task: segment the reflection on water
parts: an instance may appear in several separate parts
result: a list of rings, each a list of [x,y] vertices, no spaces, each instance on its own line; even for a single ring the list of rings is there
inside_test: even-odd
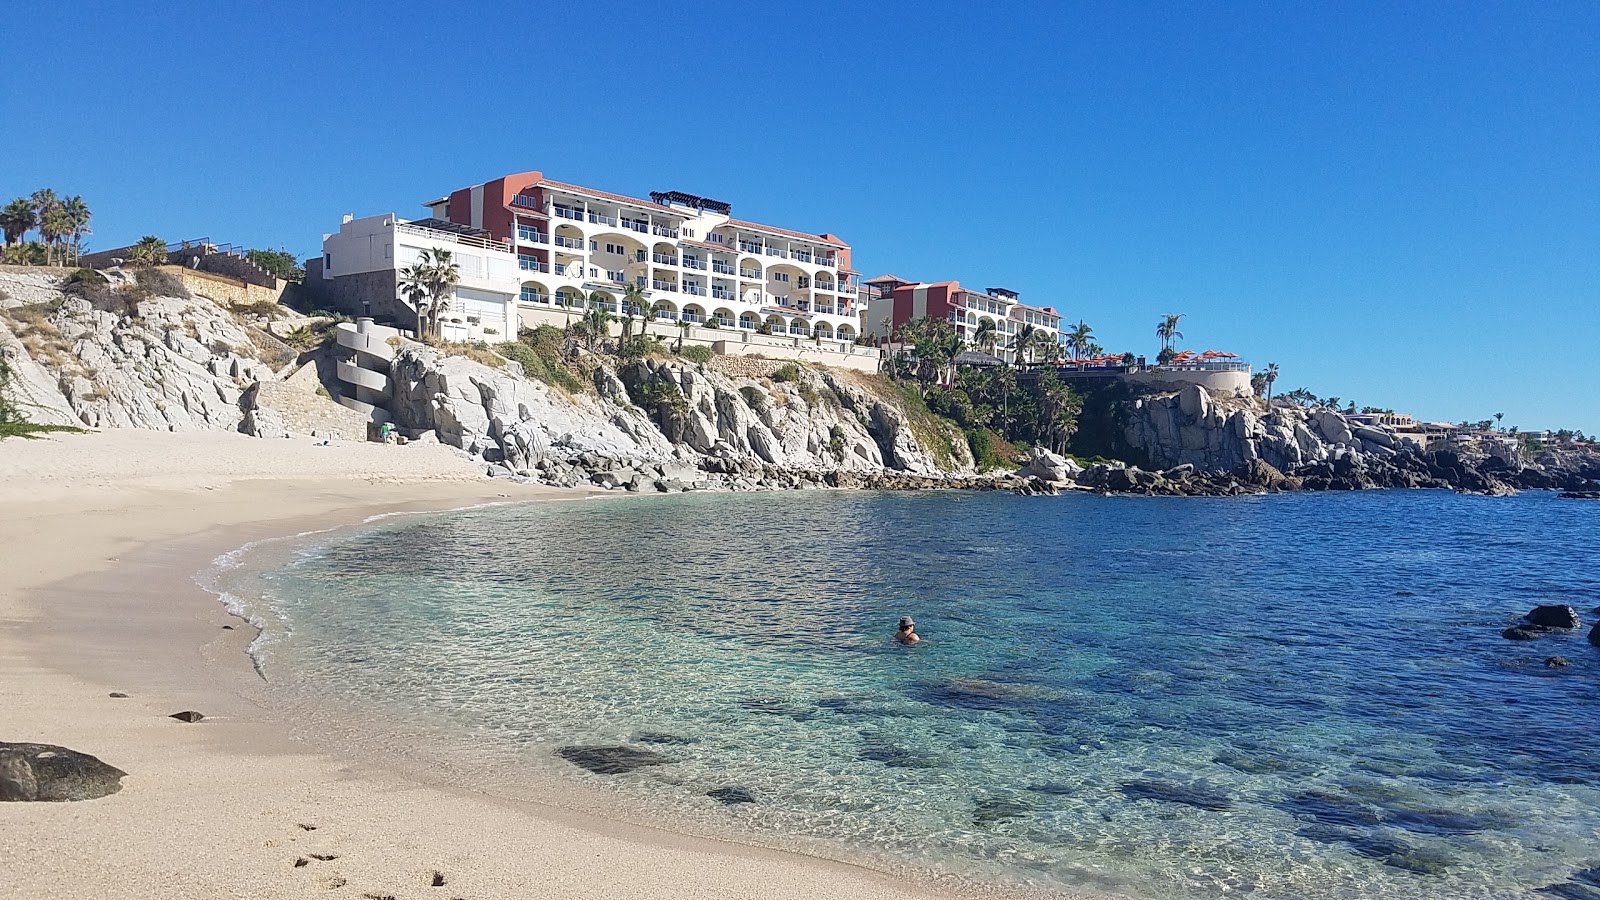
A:
[[[765,833],[813,836],[958,871],[994,873],[1042,884],[1112,885],[1172,898],[1246,891],[1265,897],[1506,897],[1553,883],[1578,891],[1600,827],[1600,653],[1573,636],[1516,645],[1497,636],[1512,616],[1542,601],[1600,606],[1595,509],[1532,495],[1500,501],[1424,492],[1208,500],[847,493],[694,497],[658,502],[526,505],[400,520],[314,544],[289,567],[264,577],[278,640],[265,651],[268,670],[325,693],[388,704],[397,720],[466,729],[523,765],[559,765],[579,778],[596,778],[554,754],[562,745],[632,746],[669,760],[608,777],[643,802]],[[914,614],[927,643],[906,649],[889,640],[899,615]],[[1553,653],[1573,664],[1546,670]]]

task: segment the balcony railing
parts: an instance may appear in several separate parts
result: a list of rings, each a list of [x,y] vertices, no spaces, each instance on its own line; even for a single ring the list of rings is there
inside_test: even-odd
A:
[[[740,278],[751,280],[762,280],[762,275],[759,271],[749,272],[742,270],[738,273]]]
[[[731,265],[724,262],[713,260],[711,266],[711,270],[715,273],[727,275],[731,275],[735,274],[735,268]]]
[[[494,239],[437,230],[408,223],[397,222],[394,227],[397,232],[416,235],[438,243],[452,243],[486,249],[505,251],[509,249],[504,242]]]
[[[649,234],[649,226],[647,221],[639,220],[631,220],[623,219],[621,222],[622,227],[641,233]]]
[[[518,226],[517,232],[518,240],[523,242],[541,244],[545,244],[549,242],[548,234],[526,226]]]
[[[814,310],[815,313],[820,314],[826,314],[830,315],[835,314],[833,306],[817,305]]]
[[[651,227],[651,232],[655,235],[675,239],[679,237],[680,232],[678,228],[659,225],[656,225]]]
[[[819,256],[814,259],[815,264],[830,267],[837,267],[836,257],[823,257]]]
[[[655,313],[654,318],[655,321],[667,321],[669,322],[678,320],[678,314],[670,310],[660,310]]]
[[[734,319],[722,316],[714,316],[715,319],[720,327],[725,328],[732,328],[736,327]]]
[[[766,250],[766,255],[783,258],[787,258],[787,252],[781,249],[773,247],[768,247]]]
[[[683,293],[698,296],[704,296],[706,292],[705,287],[690,283],[683,284]]]
[[[556,216],[576,221],[582,221],[584,217],[583,211],[581,209],[559,205],[553,207]]]
[[[582,250],[584,246],[584,241],[580,238],[573,238],[556,234],[554,238],[554,244],[558,247],[573,249]]]
[[[678,258],[669,255],[657,253],[653,253],[651,256],[652,261],[659,264],[675,266],[679,264]]]
[[[536,259],[525,257],[519,257],[519,270],[546,273],[550,271],[548,265]]]
[[[697,324],[706,322],[707,317],[704,315],[692,313],[686,311],[681,314],[680,320]]]
[[[677,292],[678,288],[677,283],[652,279],[651,284],[652,288],[663,291],[672,292]]]
[[[536,198],[519,194],[511,197],[511,206],[538,211],[542,211],[542,206]]]
[[[556,263],[554,266],[554,274],[570,277],[581,277],[581,264],[577,263]],[[573,271],[569,274],[569,269]]]
[[[624,272],[615,270],[606,270],[606,277],[608,281],[619,284],[626,284],[626,276]]]
[[[705,261],[696,257],[690,256],[682,256],[682,265],[686,268],[701,270],[705,270],[707,266]]]
[[[550,294],[527,288],[522,288],[519,300],[523,302],[546,304],[550,303]]]
[[[759,255],[764,252],[764,247],[758,243],[751,243],[743,241],[739,241],[739,248],[741,251]]]
[[[814,260],[812,254],[799,251],[795,251],[791,256],[797,261],[806,263],[810,263]]]
[[[716,299],[729,300],[735,299],[734,292],[726,288],[713,286],[711,289],[711,296]]]
[[[608,216],[599,213],[589,212],[587,218],[590,223],[601,224],[615,227],[619,224],[616,217]]]
[[[818,282],[814,285],[817,290],[830,291],[830,292],[835,290],[834,284],[822,282]]]

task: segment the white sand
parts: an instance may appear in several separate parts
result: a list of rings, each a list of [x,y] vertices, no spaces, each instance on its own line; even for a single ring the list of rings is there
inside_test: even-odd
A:
[[[689,837],[542,804],[504,799],[438,784],[297,739],[249,698],[263,689],[244,653],[249,629],[224,630],[232,620],[191,580],[214,556],[252,540],[359,520],[380,511],[451,508],[491,500],[581,497],[580,493],[493,483],[446,448],[256,440],[235,435],[122,431],[0,444],[0,740],[50,742],[97,756],[129,773],[119,793],[92,802],[0,804],[0,896],[36,898],[240,898],[335,897],[458,898],[783,897],[891,898],[959,896],[971,893],[805,856]],[[207,713],[199,724],[181,724],[167,715],[188,708]],[[444,887],[430,886],[435,870],[445,876]]]

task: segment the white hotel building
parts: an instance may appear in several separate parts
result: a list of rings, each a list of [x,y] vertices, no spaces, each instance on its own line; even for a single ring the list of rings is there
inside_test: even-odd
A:
[[[463,264],[457,304],[444,317],[446,339],[511,339],[519,326],[562,322],[593,303],[620,315],[625,285],[638,284],[657,308],[654,333],[678,332],[680,323],[689,323],[689,337],[731,353],[759,353],[796,358],[818,353],[817,362],[875,369],[877,350],[853,345],[861,333],[858,274],[851,268],[850,247],[833,234],[811,234],[735,219],[727,203],[676,192],[654,193],[646,200],[554,181],[529,171],[462,189],[427,203],[432,218],[410,223],[390,215],[346,221],[338,234],[324,236],[324,258],[309,273],[337,309],[390,317],[404,328],[411,310],[397,296],[398,270],[414,261],[419,250],[441,245]]]

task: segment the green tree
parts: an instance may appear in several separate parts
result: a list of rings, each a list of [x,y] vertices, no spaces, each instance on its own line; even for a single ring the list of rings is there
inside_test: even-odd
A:
[[[609,335],[609,327],[614,318],[607,305],[603,295],[597,291],[590,296],[589,305],[581,320],[585,334],[587,348],[592,352],[595,348],[596,341],[604,338]]]
[[[1093,329],[1081,320],[1076,327],[1068,334],[1066,340],[1067,346],[1073,350],[1076,357],[1081,359],[1089,356],[1089,350]]]
[[[1272,387],[1276,380],[1279,374],[1279,370],[1278,365],[1274,362],[1270,362],[1263,373],[1263,378],[1266,388],[1266,400],[1270,406],[1271,399]]]
[[[632,345],[632,331],[633,321],[636,316],[640,319],[639,330],[641,337],[645,332],[649,314],[645,310],[652,305],[646,298],[644,288],[635,281],[627,284],[624,289],[621,311],[621,326],[618,349],[619,353],[627,352]]]
[[[246,258],[257,267],[279,279],[296,284],[303,283],[305,273],[294,256],[286,251],[276,250],[253,249],[246,252]]]
[[[4,232],[6,246],[18,246],[24,243],[26,233],[37,226],[38,218],[34,207],[29,199],[20,197],[13,200],[0,210],[0,227]]]
[[[419,261],[401,269],[399,273],[400,278],[399,287],[405,302],[413,308],[416,321],[415,334],[418,340],[424,340],[426,336],[427,303],[429,296],[429,268]]]
[[[93,233],[88,226],[92,218],[92,213],[81,196],[75,195],[62,202],[61,207],[64,217],[64,222],[67,227],[67,237],[70,242],[72,264],[76,265],[81,256],[83,235]]]
[[[1176,340],[1181,339],[1184,335],[1176,329],[1184,314],[1165,314],[1159,324],[1156,333],[1161,340],[1163,350],[1175,350]]]
[[[974,334],[973,342],[974,346],[987,352],[992,352],[999,339],[999,334],[992,319],[984,318],[979,323]]]
[[[162,265],[168,261],[167,243],[156,235],[146,235],[130,248],[129,256],[127,262],[131,265]]]

